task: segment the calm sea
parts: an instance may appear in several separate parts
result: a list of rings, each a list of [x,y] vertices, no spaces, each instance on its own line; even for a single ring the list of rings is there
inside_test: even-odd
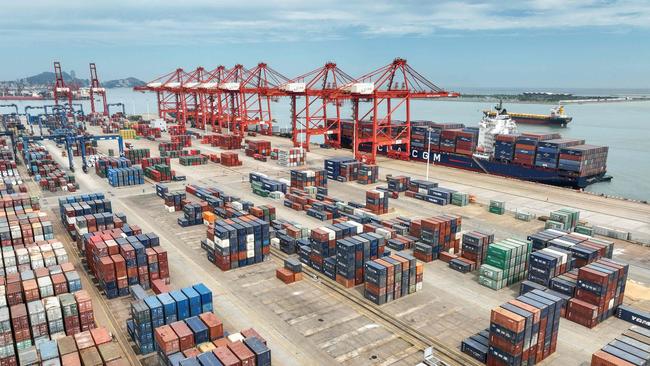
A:
[[[617,103],[566,105],[564,111],[574,119],[567,128],[519,125],[520,131],[541,132],[559,132],[563,137],[582,138],[590,144],[609,146],[608,173],[614,177],[613,181],[594,184],[588,187],[588,191],[641,200],[650,200],[650,102],[623,102]],[[482,110],[491,108],[494,103],[476,102],[433,101],[422,101],[412,103],[411,119],[426,119],[441,122],[461,122],[468,126],[476,126],[482,115]],[[109,102],[125,102],[127,113],[156,113],[155,94],[135,92],[129,89],[108,89]],[[577,90],[553,90],[559,92],[573,92],[579,95],[650,95],[649,90],[626,90],[610,91],[598,89],[588,90]],[[528,113],[549,113],[551,105],[518,103],[505,106],[510,111]],[[273,116],[280,126],[290,126],[288,101],[281,101],[272,105]],[[518,93],[522,90],[510,89],[477,89],[457,88],[462,93]],[[25,105],[39,105],[43,102],[19,102],[21,114]],[[348,117],[350,113],[348,108],[344,107],[343,117]],[[89,101],[84,101],[84,108],[89,111]],[[53,104],[50,100],[44,104]]]

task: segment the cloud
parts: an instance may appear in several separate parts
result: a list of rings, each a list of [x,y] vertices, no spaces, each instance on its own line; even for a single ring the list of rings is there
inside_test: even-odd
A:
[[[171,46],[181,44],[206,45],[220,43],[282,42],[308,40],[323,40],[359,37],[374,38],[380,37],[425,36],[433,34],[454,35],[460,32],[504,32],[526,30],[558,30],[588,28],[601,28],[608,31],[636,28],[650,29],[650,1],[564,0],[479,1],[369,0],[317,0],[309,1],[287,0],[278,1],[174,0],[123,0],[101,1],[73,0],[60,1],[46,0],[32,0],[3,4],[3,14],[12,14],[0,21],[0,37],[5,45],[32,43],[36,45],[43,43],[68,44],[72,43],[114,45],[130,44]]]

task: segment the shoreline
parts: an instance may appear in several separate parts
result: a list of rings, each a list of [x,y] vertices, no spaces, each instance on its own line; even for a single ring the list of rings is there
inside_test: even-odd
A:
[[[458,98],[440,98],[439,100],[454,102],[474,102],[497,103],[500,101],[510,104],[530,104],[553,105],[561,104],[565,105],[572,104],[597,104],[614,103],[637,102],[650,102],[650,97],[627,97],[605,98],[594,98],[559,100],[552,100],[544,101],[546,100],[523,99],[519,98],[511,99],[494,96],[475,96],[463,97],[462,95]]]

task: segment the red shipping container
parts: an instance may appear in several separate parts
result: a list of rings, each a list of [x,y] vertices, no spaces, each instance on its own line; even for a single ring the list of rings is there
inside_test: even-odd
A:
[[[228,347],[231,351],[240,361],[242,366],[255,366],[255,354],[245,345],[240,341],[237,342],[229,343]]]
[[[195,343],[194,342],[194,337],[192,332],[186,324],[186,323],[182,321],[178,321],[170,324],[171,327],[178,337],[179,339],[179,350],[183,351],[189,348],[194,347]]]

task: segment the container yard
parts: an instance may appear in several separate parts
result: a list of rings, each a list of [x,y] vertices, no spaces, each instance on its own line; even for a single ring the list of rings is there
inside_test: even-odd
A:
[[[94,173],[70,169],[74,166],[87,168],[86,153],[70,154],[68,146],[84,139],[46,133],[19,143],[15,161],[5,140],[2,157],[4,217],[0,222],[3,274],[0,320],[3,325],[2,362],[9,364],[67,364],[66,359],[78,357],[77,364],[210,365],[430,365],[593,365],[644,364],[648,362],[649,257],[650,208],[640,203],[607,199],[565,188],[433,164],[429,166],[404,151],[437,142],[439,152],[470,157],[487,136],[461,124],[399,123],[390,126],[360,125],[358,134],[332,134],[309,126],[295,127],[296,132],[327,136],[324,146],[273,135],[272,121],[192,113],[203,107],[186,101],[180,111],[161,128],[159,122],[146,125],[99,118],[84,129],[64,125],[71,135],[93,137]],[[497,154],[486,161],[492,164],[515,164],[520,169],[547,169],[548,177],[581,181],[602,174],[607,149],[549,134],[518,134],[513,138],[495,137]],[[194,93],[252,94],[265,100],[262,92],[227,85]],[[168,102],[178,89],[164,87],[169,78],[144,87]],[[301,95],[301,82],[285,78],[281,88],[289,95]],[[343,99],[368,94],[358,82]],[[115,141],[104,132],[117,133],[120,155],[115,157]],[[339,132],[350,128],[338,120]],[[267,67],[261,63],[249,76]],[[437,96],[453,95],[440,89]]]

